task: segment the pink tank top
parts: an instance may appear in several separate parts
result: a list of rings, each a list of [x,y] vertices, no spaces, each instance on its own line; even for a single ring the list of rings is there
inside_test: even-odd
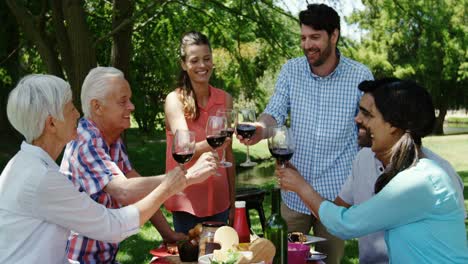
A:
[[[170,211],[185,211],[198,217],[202,217],[214,215],[224,211],[229,208],[230,203],[229,190],[229,186],[226,168],[219,168],[218,171],[222,176],[212,176],[202,183],[189,186],[182,192],[186,195],[175,195],[166,200],[165,207]],[[206,136],[205,129],[208,116],[215,115],[217,110],[226,108],[226,93],[222,90],[209,86],[210,92],[210,96],[205,107],[198,106],[200,111],[200,115],[198,119],[194,121],[186,119],[189,130],[194,131],[197,142],[206,140]],[[166,137],[167,141],[166,156],[166,173],[179,164],[172,158],[171,150],[173,139],[173,135],[166,125]],[[184,166],[188,169],[194,164],[196,160],[192,160]],[[222,149],[217,149],[219,157],[222,157]]]

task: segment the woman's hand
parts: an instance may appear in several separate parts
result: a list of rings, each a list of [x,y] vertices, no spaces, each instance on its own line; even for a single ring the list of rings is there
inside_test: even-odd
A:
[[[210,176],[215,174],[218,167],[218,157],[216,153],[210,152],[205,152],[200,156],[195,164],[187,170],[186,180],[187,178],[188,185],[204,182]]]
[[[171,194],[170,196],[175,194],[183,190],[188,184],[187,185],[186,170],[181,166],[176,166],[176,167],[167,173],[163,180],[161,184],[164,185],[165,190],[166,190]]]
[[[292,164],[288,162],[285,168],[282,168],[278,165],[276,165],[276,171],[278,183],[281,188],[282,189],[299,193],[301,189],[301,187],[308,185],[309,185],[302,176],[299,172]]]

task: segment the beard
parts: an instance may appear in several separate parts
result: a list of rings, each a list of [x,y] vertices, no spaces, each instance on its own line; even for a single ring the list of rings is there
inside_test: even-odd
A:
[[[358,125],[358,129],[362,129],[361,128],[365,130],[365,133],[361,134],[362,133],[358,133],[358,144],[361,148],[366,147],[370,147],[372,146],[372,142],[371,133],[369,129],[361,125]]]
[[[320,54],[319,58],[317,59],[313,62],[311,63],[309,60],[309,64],[314,67],[317,67],[323,65],[331,55],[332,51],[331,44],[331,40],[329,39],[327,43],[327,45],[324,49],[323,52],[319,49],[316,50],[311,48],[311,49],[306,50],[304,49],[303,51],[306,57],[308,58],[307,54],[312,50],[315,50],[315,52],[319,52]]]

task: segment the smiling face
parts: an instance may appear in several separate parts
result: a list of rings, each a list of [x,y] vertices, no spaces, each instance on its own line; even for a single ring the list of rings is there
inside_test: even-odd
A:
[[[126,129],[130,128],[131,124],[130,120],[131,114],[135,108],[131,100],[132,93],[128,82],[122,78],[114,78],[110,80],[110,86],[112,87],[105,97],[104,102],[98,102],[98,111],[97,111],[101,118],[99,118],[100,126],[105,129],[104,133],[107,134],[121,133]]]
[[[383,119],[381,112],[377,108],[373,96],[366,92],[361,99],[359,106],[359,114],[354,118],[359,128],[359,139],[364,140],[370,137],[372,150],[381,161],[385,160],[388,156],[393,145],[396,143],[403,133],[402,133],[401,129],[394,127]]]
[[[323,65],[326,62],[332,59],[331,55],[336,48],[336,44],[338,35],[338,30],[336,30],[329,36],[325,30],[316,30],[309,26],[302,24],[301,27],[301,47],[310,65],[316,67]]]
[[[181,62],[182,67],[187,73],[192,83],[196,83],[207,84],[209,80],[212,73],[213,67],[212,53],[208,45],[190,45],[185,48],[186,60]]]

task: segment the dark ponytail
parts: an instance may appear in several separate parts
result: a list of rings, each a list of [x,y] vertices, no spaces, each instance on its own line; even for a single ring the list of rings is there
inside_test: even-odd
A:
[[[360,90],[373,96],[376,107],[383,117],[384,121],[389,123],[394,127],[399,128],[405,132],[399,140],[395,144],[390,151],[390,161],[382,175],[377,180],[375,184],[375,194],[380,191],[400,172],[416,165],[421,156],[420,150],[422,137],[429,135],[432,131],[435,120],[435,113],[431,97],[427,91],[416,83],[408,80],[402,80],[395,78],[387,78],[378,80],[362,82],[359,86]]]

